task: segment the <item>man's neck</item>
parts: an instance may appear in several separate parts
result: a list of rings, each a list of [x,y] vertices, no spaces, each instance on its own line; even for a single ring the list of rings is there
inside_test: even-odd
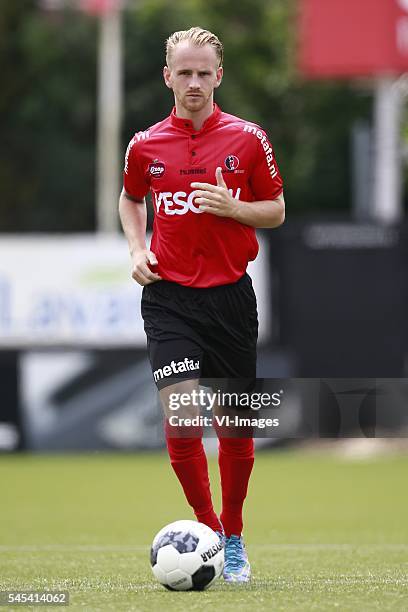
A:
[[[214,104],[213,100],[200,111],[195,112],[191,112],[175,102],[176,110],[176,116],[185,119],[191,120],[194,128],[197,132],[201,129],[204,123],[212,114],[214,110]]]

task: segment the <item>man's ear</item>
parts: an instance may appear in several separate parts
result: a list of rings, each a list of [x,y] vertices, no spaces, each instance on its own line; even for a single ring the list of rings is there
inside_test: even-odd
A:
[[[170,68],[169,70],[168,66],[165,66],[163,69],[163,76],[166,86],[171,89],[170,77],[171,73]]]
[[[215,88],[219,87],[222,81],[223,75],[223,68],[221,67],[220,66],[217,70],[216,74],[217,80],[215,84]]]

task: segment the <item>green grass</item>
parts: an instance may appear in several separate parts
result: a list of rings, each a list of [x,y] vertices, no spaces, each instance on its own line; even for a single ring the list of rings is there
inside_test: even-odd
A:
[[[408,457],[393,457],[347,462],[324,454],[312,455],[300,452],[258,453],[245,514],[245,535],[253,571],[253,581],[249,587],[226,585],[221,580],[205,593],[170,593],[153,580],[148,561],[149,545],[154,535],[163,525],[176,519],[192,517],[164,455],[14,456],[0,458],[0,589],[69,590],[71,594],[70,610],[124,611],[129,610],[151,611],[212,610],[216,612],[250,610],[305,611],[314,610],[364,611],[408,610]],[[210,460],[215,502],[219,508],[218,475],[216,461]]]

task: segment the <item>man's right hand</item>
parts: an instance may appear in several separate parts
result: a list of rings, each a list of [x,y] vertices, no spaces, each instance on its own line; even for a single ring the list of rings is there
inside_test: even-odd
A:
[[[154,253],[148,250],[143,250],[141,251],[137,251],[132,254],[132,278],[139,284],[143,286],[162,280],[159,275],[151,271],[148,265],[157,265],[158,263],[157,259]]]

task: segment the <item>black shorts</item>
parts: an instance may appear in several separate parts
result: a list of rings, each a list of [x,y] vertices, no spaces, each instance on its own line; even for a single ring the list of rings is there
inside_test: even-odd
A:
[[[256,378],[256,347],[258,332],[258,323],[256,299],[249,274],[245,274],[236,283],[208,288],[193,288],[162,280],[144,287],[141,308],[147,340],[148,351],[154,379],[159,389],[175,382],[174,379],[213,378]]]

